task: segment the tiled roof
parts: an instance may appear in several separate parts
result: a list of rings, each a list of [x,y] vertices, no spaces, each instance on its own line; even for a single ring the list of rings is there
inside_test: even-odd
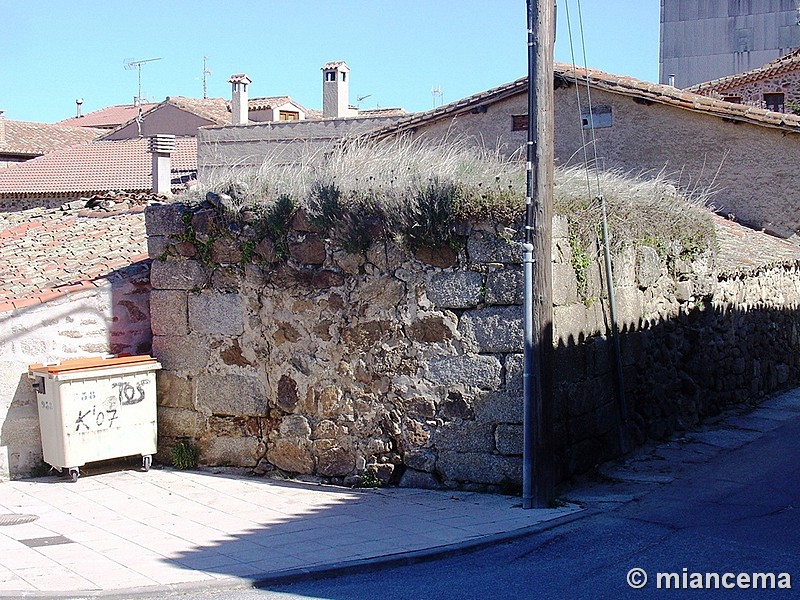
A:
[[[704,94],[711,92],[722,92],[731,88],[788,73],[800,70],[800,49],[796,49],[758,68],[738,74],[731,75],[694,85],[686,89],[693,92]]]
[[[97,110],[80,117],[74,117],[60,121],[56,124],[61,125],[83,127],[96,127],[105,129],[114,128],[135,118],[138,114],[139,108],[144,112],[154,106],[154,103],[143,103],[140,107],[135,105],[116,105]]]
[[[744,122],[800,133],[800,116],[770,111],[765,109],[727,102],[666,85],[647,82],[626,76],[609,74],[599,70],[556,63],[553,74],[556,82],[585,85],[587,81],[594,88],[642,100],[671,106],[691,111],[716,116],[730,121]],[[527,92],[527,76],[517,80],[436,108],[425,112],[414,113],[389,125],[371,132],[371,136],[389,135],[439,120],[468,112],[479,106],[490,104],[511,96]]]
[[[325,64],[320,70],[330,70],[340,68],[344,68],[350,70],[348,66],[345,61],[332,61]]]
[[[83,145],[55,151],[29,161],[0,170],[0,197],[86,195],[114,190],[122,190],[132,192],[145,192],[151,189],[152,158],[148,150],[148,140],[143,137],[129,140],[109,141],[98,141]],[[172,156],[173,189],[180,189],[182,183],[194,177],[197,167],[196,138],[177,138],[177,150]]]
[[[276,96],[272,97],[265,97],[253,98],[248,101],[249,111],[258,110],[273,109],[286,104],[291,103],[300,108],[305,112],[307,112],[305,108],[288,96]]]
[[[0,126],[4,128],[4,136],[5,143],[0,143],[0,154],[13,154],[37,156],[61,147],[70,146],[89,142],[95,139],[105,131],[99,129],[79,127],[70,127],[54,124],[8,120],[4,120]]]
[[[149,105],[149,109],[142,111],[142,118],[146,119],[147,115],[166,105],[171,105],[207,120],[214,125],[224,125],[230,123],[230,110],[227,102],[222,98],[215,98],[199,99],[184,97],[167,97],[163,102]],[[105,133],[105,137],[109,137],[135,122],[139,116],[135,113],[132,118],[110,131]]]
[[[140,268],[145,272],[148,267],[143,202],[129,207],[127,211],[106,214],[72,211],[65,213],[58,209],[33,208],[28,210],[0,213],[0,312],[31,305],[101,286],[122,269]]]
[[[794,242],[777,237],[749,228],[717,215],[713,216],[719,247],[717,263],[720,274],[743,274],[755,272],[761,269],[775,266],[786,265],[797,266],[800,262],[800,247]]]
[[[358,116],[365,117],[386,117],[405,116],[409,114],[405,109],[398,107],[389,107],[385,108],[361,109],[358,110]]]
[[[232,74],[227,82],[232,83],[242,83],[249,84],[253,81],[245,74]]]

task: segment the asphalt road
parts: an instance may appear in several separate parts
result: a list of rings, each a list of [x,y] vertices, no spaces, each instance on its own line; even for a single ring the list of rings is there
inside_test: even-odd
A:
[[[568,524],[479,551],[418,564],[288,584],[268,584],[259,589],[205,591],[155,596],[188,600],[260,600],[314,598],[335,600],[396,599],[502,599],[555,598],[725,598],[800,597],[800,416],[796,412],[791,419],[744,446],[683,469],[680,476],[670,483],[648,486],[648,492],[633,501],[599,504],[595,513]],[[753,573],[775,573],[775,586],[790,584],[792,589],[724,589],[724,585],[753,579]],[[702,573],[703,585],[714,584],[713,578],[707,582],[705,573],[719,573],[719,589],[674,589],[679,585],[697,583],[696,573]],[[631,569],[643,569],[649,579],[642,589],[633,589],[626,580]],[[641,582],[641,572],[630,574],[636,584]],[[658,588],[658,572],[675,576],[663,576]],[[668,578],[673,588],[664,589]]]

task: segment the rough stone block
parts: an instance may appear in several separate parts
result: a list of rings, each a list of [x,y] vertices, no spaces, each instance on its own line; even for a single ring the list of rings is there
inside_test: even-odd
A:
[[[522,304],[523,300],[524,276],[522,268],[509,268],[501,270],[492,271],[487,274],[486,287],[486,303],[497,305],[509,305]]]
[[[474,263],[490,263],[521,264],[523,255],[521,242],[506,240],[488,232],[478,231],[473,231],[468,240],[467,245],[467,251],[470,261]]]
[[[432,450],[424,449],[417,449],[415,450],[410,450],[404,453],[403,460],[407,466],[418,471],[428,472],[432,472],[434,469],[436,461],[436,454]]]
[[[197,438],[205,431],[205,417],[196,411],[179,408],[173,408],[160,406],[157,413],[158,431],[159,435],[174,437],[186,437]]]
[[[174,372],[163,369],[156,372],[157,384],[157,402],[159,407],[181,408],[186,409],[193,409],[193,389],[191,381],[177,375]]]
[[[510,391],[521,391],[523,387],[524,361],[524,354],[510,354],[506,356],[505,365],[505,388]]]
[[[150,294],[150,312],[151,330],[154,335],[185,335],[189,334],[188,323],[187,295],[185,291],[177,290],[152,290]]]
[[[658,280],[661,274],[661,260],[656,250],[648,246],[638,246],[636,260],[636,279],[639,287],[644,289],[653,286]]]
[[[410,468],[405,471],[398,484],[401,487],[405,488],[428,489],[442,489],[443,485],[430,473],[426,472],[421,472]]]
[[[520,352],[523,348],[522,307],[518,306],[496,307],[475,310],[467,312],[462,316],[459,326],[459,331],[467,338],[473,337],[477,343],[478,352]]]
[[[484,453],[472,452],[464,453],[447,451],[440,453],[436,467],[446,481],[492,484],[497,485],[508,482],[521,482],[522,476],[522,464],[520,458]]]
[[[473,271],[459,271],[455,272],[439,272],[431,274],[426,278],[426,294],[428,298],[438,308],[468,308],[477,306],[481,301],[483,281],[483,277],[480,273]]]
[[[145,208],[145,223],[148,236],[166,236],[183,233],[186,227],[183,221],[183,215],[187,208],[184,204],[178,203],[163,205],[151,205]]]
[[[238,293],[229,293],[217,291],[207,291],[194,295],[190,295],[188,299],[188,314],[190,329],[196,333],[206,333],[228,335],[241,335],[244,330],[244,324],[242,311],[241,298]]]
[[[193,260],[169,259],[167,260],[154,260],[151,266],[150,279],[153,289],[172,290],[190,290],[204,287],[208,280],[208,274],[206,269],[200,262]]]
[[[205,465],[254,467],[259,459],[259,439],[252,437],[239,438],[223,437],[202,438],[198,444],[200,455],[200,463]]]
[[[166,236],[158,236],[155,235],[147,237],[147,244],[148,256],[152,259],[158,259],[164,255],[169,249],[171,245],[171,240]]]
[[[519,424],[501,424],[497,426],[495,433],[495,442],[497,450],[500,454],[507,455],[521,455],[523,452],[523,426]]]
[[[518,392],[490,392],[482,395],[474,400],[473,404],[477,421],[497,423],[521,423],[523,418],[523,398],[521,390]]]
[[[552,294],[553,304],[557,306],[569,305],[578,302],[578,295],[577,290],[578,286],[576,272],[570,264],[552,264]]]
[[[282,439],[278,439],[273,447],[267,451],[267,460],[278,468],[291,473],[310,474],[314,472],[314,459],[310,447],[307,443],[298,443],[293,441]]]
[[[349,474],[355,469],[356,456],[352,449],[339,446],[333,446],[333,447],[320,451],[317,460],[317,473],[320,475],[330,477],[344,476]]]
[[[240,375],[202,374],[196,378],[197,402],[199,408],[204,409],[214,414],[225,415],[266,415],[269,408],[263,384],[259,378]]]
[[[494,440],[492,430],[492,425],[488,423],[470,422],[459,421],[446,423],[437,429],[433,441],[434,445],[440,452],[450,450],[458,452],[486,452],[491,453],[494,449]]]
[[[153,336],[152,347],[153,354],[159,361],[165,369],[181,372],[198,370],[206,367],[209,357],[209,349],[203,340],[199,340],[194,336],[175,336],[171,335],[165,336],[158,335]]]
[[[486,389],[495,389],[500,386],[502,365],[497,357],[490,356],[464,355],[460,356],[437,359],[428,363],[428,378],[435,383],[447,386],[461,385],[468,386],[474,386]]]

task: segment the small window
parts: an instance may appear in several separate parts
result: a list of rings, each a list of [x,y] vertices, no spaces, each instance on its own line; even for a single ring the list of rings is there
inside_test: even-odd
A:
[[[738,104],[742,104],[743,100],[742,96],[723,96],[724,101]]]
[[[300,116],[298,111],[279,111],[279,121],[292,121],[299,120]]]
[[[341,74],[341,81],[344,82],[346,81],[346,72],[342,71]]]
[[[325,74],[325,81],[334,82],[336,81],[336,72],[334,71],[326,71]]]
[[[526,131],[528,127],[528,117],[527,113],[522,115],[512,115],[512,131]]]
[[[612,127],[612,107],[607,105],[598,105],[593,107],[590,112],[589,107],[581,109],[581,121],[582,129],[592,129]]]
[[[764,93],[763,97],[765,106],[765,109],[777,112],[784,112],[784,93]]]

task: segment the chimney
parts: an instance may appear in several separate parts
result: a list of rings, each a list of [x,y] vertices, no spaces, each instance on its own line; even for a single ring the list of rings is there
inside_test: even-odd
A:
[[[149,142],[149,151],[152,155],[152,192],[156,194],[171,195],[171,160],[170,156],[175,150],[176,146],[175,135],[159,134],[150,137]]]
[[[82,117],[82,113],[81,108],[82,110],[83,98],[79,98],[75,100],[76,106],[76,118],[80,118]]]
[[[674,87],[675,83],[675,74],[670,74],[668,78],[669,84],[670,86]]]
[[[334,61],[326,64],[322,67],[323,77],[323,118],[330,118],[354,116],[354,112],[349,107],[349,75],[350,69],[344,61]]]
[[[242,125],[248,123],[248,97],[247,86],[252,82],[246,74],[235,74],[230,77],[229,81],[232,85],[232,99],[231,103],[232,121],[232,125]]]
[[[4,110],[0,109],[0,145],[6,144],[5,121]]]

